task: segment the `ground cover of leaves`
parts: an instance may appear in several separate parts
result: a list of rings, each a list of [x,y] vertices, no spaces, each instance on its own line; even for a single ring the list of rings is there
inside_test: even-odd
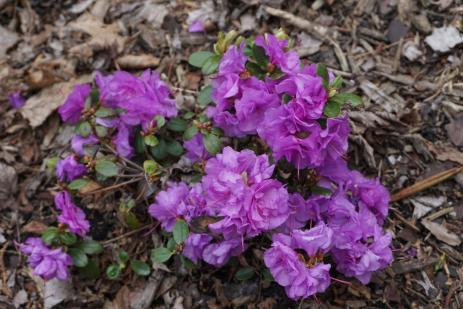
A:
[[[350,112],[352,131],[349,161],[368,176],[379,176],[392,193],[444,171],[463,165],[463,69],[462,27],[463,6],[460,0],[318,0],[314,1],[250,0],[184,1],[60,0],[0,0],[0,307],[47,308],[54,306],[72,308],[214,308],[233,307],[256,308],[459,308],[463,307],[462,200],[463,172],[415,195],[393,202],[386,226],[393,234],[394,261],[388,269],[377,274],[368,286],[336,284],[326,293],[303,303],[289,302],[279,286],[254,280],[239,282],[232,277],[237,265],[218,270],[208,267],[191,272],[176,264],[168,270],[160,264],[149,278],[140,278],[127,271],[119,280],[75,278],[66,284],[54,281],[44,283],[31,275],[23,258],[19,256],[13,243],[28,234],[41,233],[56,217],[51,191],[57,191],[53,177],[43,160],[63,152],[69,141],[71,130],[61,124],[55,111],[75,83],[88,81],[96,71],[109,72],[120,69],[136,72],[145,68],[158,69],[174,90],[179,108],[190,108],[195,104],[197,93],[203,83],[201,74],[186,62],[192,51],[210,49],[218,31],[236,29],[246,35],[276,30],[281,27],[298,40],[297,50],[307,61],[325,63],[348,82],[346,87],[363,96],[365,104]],[[132,255],[140,255],[148,243],[152,246],[160,242],[159,234],[149,229],[132,231],[122,224],[117,212],[118,204],[114,195],[104,194],[88,200],[86,211],[94,226],[92,238],[105,241],[105,255],[100,259],[110,261],[117,248],[123,248]],[[9,106],[5,95],[18,89],[28,98],[25,107],[17,112]],[[198,18],[206,23],[206,33],[190,34],[187,26]],[[152,223],[147,217],[143,223]]]

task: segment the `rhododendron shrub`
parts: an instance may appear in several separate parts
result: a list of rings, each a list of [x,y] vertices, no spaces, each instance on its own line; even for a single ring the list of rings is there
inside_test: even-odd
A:
[[[93,83],[76,86],[59,110],[62,120],[76,128],[70,143],[70,151],[58,160],[49,160],[49,166],[54,167],[61,191],[55,194],[55,204],[59,214],[56,227],[51,227],[40,238],[30,237],[18,248],[28,257],[33,273],[44,278],[69,279],[71,264],[88,274],[100,266],[105,266],[108,278],[115,280],[128,265],[138,275],[148,275],[151,270],[145,258],[137,260],[122,249],[111,265],[102,265],[91,256],[102,252],[102,246],[91,238],[92,227],[85,206],[91,196],[103,192],[121,192],[121,203],[116,211],[124,229],[137,229],[144,223],[153,228],[162,229],[163,245],[152,249],[150,256],[154,263],[169,263],[170,258],[177,258],[188,268],[205,264],[224,268],[233,257],[247,258],[251,247],[261,253],[252,264],[237,271],[235,277],[240,281],[258,275],[270,278],[283,287],[288,297],[297,301],[325,291],[340,273],[368,284],[373,273],[386,267],[392,260],[390,233],[384,231],[382,226],[388,213],[389,193],[377,179],[370,179],[349,168],[345,159],[348,148],[349,122],[344,103],[359,104],[362,100],[353,94],[340,92],[343,80],[321,65],[304,63],[292,48],[294,43],[281,32],[248,39],[238,37],[236,33],[220,34],[212,52],[198,52],[191,55],[188,62],[210,77],[210,84],[203,87],[194,110],[178,110],[171,91],[158,73],[148,70],[138,75],[120,71],[107,75],[98,72]],[[140,212],[150,214],[143,220]]]

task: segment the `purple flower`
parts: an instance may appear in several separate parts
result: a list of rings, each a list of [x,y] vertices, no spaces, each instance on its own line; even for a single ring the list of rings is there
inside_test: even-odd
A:
[[[150,70],[146,70],[138,77],[123,71],[118,71],[111,75],[104,77],[99,73],[96,77],[96,82],[100,90],[100,99],[104,105],[114,108],[120,108],[126,111],[120,115],[122,121],[129,125],[136,125],[151,122],[154,116],[159,115],[166,117],[171,117],[176,116],[177,112],[176,104],[168,87],[160,78],[158,74]]]
[[[62,223],[67,225],[70,231],[77,234],[81,236],[85,236],[90,229],[90,223],[86,219],[85,213],[78,207],[72,202],[70,194],[66,191],[58,193],[55,197],[55,204],[58,209],[62,211],[58,218],[58,222]]]
[[[327,264],[319,263],[310,268],[306,267],[302,258],[289,245],[274,239],[271,248],[265,251],[264,256],[264,260],[265,264],[269,269],[276,282],[284,287],[287,295],[291,298],[295,300],[308,297],[315,294],[326,290],[330,283],[330,277],[329,272],[331,265]]]
[[[230,240],[225,240],[220,242],[207,245],[203,250],[202,258],[206,262],[217,267],[224,265],[228,261],[231,256],[237,256],[241,254],[245,249],[243,244],[240,239],[234,239]]]
[[[292,231],[292,235],[294,242],[296,248],[300,248],[306,251],[309,256],[315,256],[318,252],[324,253],[328,252],[331,248],[332,245],[333,231],[331,228],[327,227],[325,223],[321,222],[314,227],[308,230],[296,230]]]
[[[77,178],[78,178],[86,173],[87,169],[85,165],[81,164],[77,161],[73,155],[70,155],[65,158],[59,161],[56,167],[56,175],[60,181],[65,181],[70,182]]]
[[[327,119],[325,129],[318,122],[306,117],[306,110],[303,104],[299,102],[294,101],[271,110],[266,113],[264,123],[258,130],[259,136],[266,141],[271,148],[274,156],[278,160],[283,158],[295,165],[297,169],[306,168],[312,168],[322,166],[326,160],[339,158],[347,151],[348,141],[348,135],[350,131],[348,122],[346,118]]]
[[[245,64],[248,58],[244,54],[244,50],[245,46],[244,42],[239,45],[241,46],[234,45],[230,46],[224,54],[220,61],[219,70],[219,75],[224,76],[228,75],[232,73],[238,74],[242,73],[245,69]]]
[[[258,36],[255,40],[255,44],[263,48],[270,59],[270,63],[280,68],[283,72],[288,73],[297,72],[300,68],[300,60],[298,54],[294,51],[290,51],[286,52],[285,49],[287,48],[288,42],[285,40],[281,40],[277,38],[273,35],[268,33],[263,36],[262,35]]]
[[[88,84],[82,84],[80,85],[76,85],[73,90],[68,96],[64,104],[60,107],[58,111],[60,115],[62,120],[71,124],[77,124],[81,118],[81,114],[85,107],[85,101],[87,97],[91,91],[91,86]]]
[[[205,27],[203,21],[199,20],[196,20],[192,22],[189,27],[188,30],[190,33],[201,32],[205,32]]]
[[[308,220],[317,221],[318,219],[317,208],[318,210],[318,205],[314,205],[305,201],[303,197],[298,193],[289,194],[288,204],[289,210],[289,214],[288,218],[284,224],[280,227],[279,231],[286,232],[291,232],[292,230],[299,229],[305,226]]]
[[[99,142],[98,138],[97,137],[93,135],[89,135],[88,137],[83,137],[79,135],[74,135],[71,140],[71,147],[75,153],[76,152],[79,155],[85,155],[84,146],[89,145],[93,145]]]
[[[189,191],[188,187],[185,183],[181,182],[179,183],[170,183],[169,188],[165,191],[159,192],[156,196],[156,202],[149,206],[149,214],[161,222],[161,226],[167,231],[171,232],[173,228],[178,217],[179,217],[186,213],[186,208],[185,201],[188,197]]]
[[[182,254],[188,258],[195,263],[202,259],[204,248],[209,245],[213,238],[206,234],[199,234],[191,233],[188,237],[184,244],[184,246]]]
[[[19,245],[19,247],[22,253],[28,256],[29,267],[33,268],[33,274],[41,277],[46,280],[57,278],[60,280],[67,280],[70,276],[68,268],[72,265],[72,258],[60,248],[54,249],[48,248],[39,237],[29,237],[24,243]]]
[[[288,198],[288,192],[278,180],[268,179],[253,185],[250,190],[246,195],[244,203],[245,221],[249,227],[248,230],[248,235],[253,236],[258,234],[261,232],[273,229],[283,224],[287,219],[289,215]]]
[[[203,141],[203,136],[201,133],[197,133],[193,138],[184,142],[183,145],[186,150],[185,158],[186,157],[187,158],[193,163],[200,161],[206,160],[211,157],[210,156],[210,155],[205,148]]]
[[[132,139],[132,135],[133,128],[128,126],[121,122],[118,126],[117,129],[117,133],[113,141],[116,147],[116,152],[121,156],[126,158],[130,158],[133,156],[134,150],[130,143]]]
[[[25,98],[21,95],[19,91],[15,92],[8,95],[8,98],[12,107],[16,109],[18,109],[24,106],[26,102]]]

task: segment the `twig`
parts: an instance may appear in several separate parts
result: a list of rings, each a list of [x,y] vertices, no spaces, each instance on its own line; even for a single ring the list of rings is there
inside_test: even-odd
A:
[[[411,196],[433,186],[459,173],[463,171],[463,167],[455,167],[427,178],[423,180],[419,181],[412,185],[392,195],[391,202],[395,202]]]
[[[424,218],[423,220],[427,220],[432,221],[436,219],[453,211],[454,211],[454,207],[449,207],[442,209]]]
[[[142,179],[143,179],[143,177],[139,177],[125,182],[120,183],[107,187],[100,189],[99,189],[85,193],[83,194],[87,195],[100,193],[108,191],[121,187],[125,185],[139,181]]]
[[[115,150],[111,147],[109,145],[105,145],[106,149],[107,148],[125,162],[130,165],[134,167],[139,170],[144,172],[144,171],[143,167],[127,159],[122,156],[119,156]]]
[[[106,246],[111,243],[126,237],[128,237],[139,232],[144,230],[154,225],[152,224],[148,224],[146,225],[141,227],[135,230],[130,231],[126,233],[116,237],[108,240],[102,243],[103,246]]]
[[[394,215],[401,221],[408,226],[414,230],[418,232],[420,232],[420,229],[418,227],[408,220],[401,215],[400,211],[392,207],[389,208],[394,212]]]

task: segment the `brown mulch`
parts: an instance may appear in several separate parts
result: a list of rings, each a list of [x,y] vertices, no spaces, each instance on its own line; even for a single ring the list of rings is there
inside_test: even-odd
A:
[[[363,96],[365,105],[350,111],[352,132],[349,156],[351,164],[370,176],[379,176],[392,193],[444,171],[463,165],[463,44],[446,47],[448,37],[439,36],[437,48],[431,34],[436,29],[444,27],[455,29],[462,37],[463,3],[459,0],[318,0],[314,1],[250,0],[184,1],[136,0],[0,0],[0,308],[40,308],[54,304],[62,308],[215,308],[232,307],[257,308],[463,308],[463,248],[461,244],[463,209],[462,192],[463,172],[393,204],[385,227],[394,234],[393,247],[395,260],[389,268],[376,274],[369,285],[363,286],[353,280],[351,285],[333,284],[327,293],[301,303],[288,302],[280,286],[254,280],[238,283],[228,271],[204,267],[199,271],[188,271],[176,261],[169,271],[161,266],[148,278],[135,277],[129,272],[112,282],[103,275],[98,281],[76,277],[63,287],[45,283],[31,275],[23,258],[18,255],[13,242],[43,231],[57,217],[52,202],[52,192],[57,190],[53,173],[46,167],[46,159],[63,153],[73,131],[62,125],[55,111],[73,84],[90,79],[96,71],[109,72],[119,69],[135,72],[147,68],[157,69],[175,90],[177,102],[181,105],[190,106],[203,83],[201,74],[186,62],[192,51],[210,49],[218,32],[236,29],[246,35],[273,31],[281,27],[298,42],[297,50],[308,62],[322,62],[345,78],[347,88]],[[94,225],[92,237],[98,240],[110,240],[101,261],[108,263],[119,247],[138,255],[146,244],[159,244],[159,236],[146,230],[120,237],[131,230],[118,223],[117,215],[118,201],[108,196],[87,205],[88,213]],[[21,111],[11,109],[6,99],[6,94],[18,90],[29,99]],[[202,34],[187,33],[188,23],[197,17],[206,20],[207,33]]]

